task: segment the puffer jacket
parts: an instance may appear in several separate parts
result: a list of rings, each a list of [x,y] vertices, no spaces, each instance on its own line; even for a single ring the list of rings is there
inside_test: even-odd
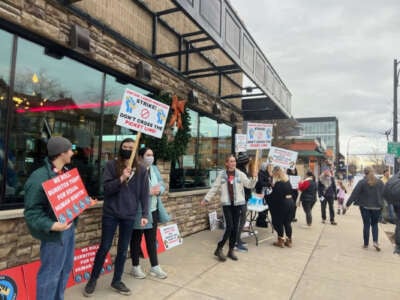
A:
[[[253,178],[248,178],[247,175],[238,169],[235,169],[235,177],[233,185],[234,199],[234,206],[245,205],[246,203],[245,197],[245,193],[244,189],[245,187],[250,189],[255,187],[258,179],[257,177]],[[210,190],[209,190],[204,199],[207,201],[209,201],[215,196],[218,191],[222,192],[220,198],[222,206],[231,205],[228,189],[228,181],[227,170],[222,170],[224,171],[220,171]]]

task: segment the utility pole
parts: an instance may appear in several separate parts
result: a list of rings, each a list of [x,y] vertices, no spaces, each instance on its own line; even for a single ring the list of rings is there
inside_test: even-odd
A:
[[[393,142],[397,142],[398,140],[398,127],[397,106],[397,94],[399,79],[399,73],[397,69],[398,65],[398,63],[397,59],[394,59],[394,76],[393,97]],[[394,173],[397,173],[398,169],[398,166],[397,157],[395,157],[394,164]]]

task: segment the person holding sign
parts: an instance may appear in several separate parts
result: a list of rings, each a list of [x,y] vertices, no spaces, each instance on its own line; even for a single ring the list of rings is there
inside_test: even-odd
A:
[[[202,206],[207,205],[210,200],[220,191],[220,199],[222,206],[223,214],[226,226],[222,239],[218,243],[217,248],[213,254],[222,262],[226,261],[226,256],[221,252],[227,240],[229,239],[229,250],[227,256],[233,260],[238,260],[237,256],[234,253],[234,249],[236,241],[241,210],[241,206],[246,204],[245,199],[244,188],[253,188],[257,181],[257,170],[254,169],[250,174],[251,178],[248,178],[247,175],[236,168],[236,157],[232,154],[226,158],[225,162],[226,170],[220,171],[214,183],[209,191],[201,202]]]
[[[134,223],[139,204],[139,201],[142,209],[142,213],[140,217],[140,222],[141,226],[145,226],[148,221],[148,204],[149,182],[146,168],[140,164],[135,160],[130,164],[132,152],[136,145],[134,140],[130,138],[126,138],[121,143],[117,160],[111,160],[106,163],[103,176],[104,192],[104,198],[102,224],[102,233],[100,246],[96,254],[92,271],[90,278],[83,291],[84,296],[88,297],[92,296],[95,290],[97,280],[99,276],[107,254],[112,244],[117,228],[119,229],[117,252],[115,260],[114,273],[111,286],[114,290],[123,295],[131,295],[130,289],[121,281],[125,263],[128,246],[130,241]]]
[[[48,200],[42,185],[42,183],[67,171],[66,165],[71,163],[71,157],[73,156],[72,145],[70,141],[63,137],[58,136],[50,138],[47,144],[48,157],[44,159],[44,165],[32,173],[28,179],[24,187],[24,215],[26,223],[32,236],[41,241],[40,252],[40,258],[41,264],[37,276],[36,295],[37,299],[64,299],[64,291],[73,266],[75,241],[75,237],[74,232],[76,223],[76,219],[70,223],[60,223],[57,219]]]
[[[142,237],[144,233],[147,251],[150,259],[151,266],[150,275],[162,279],[167,278],[167,273],[163,271],[158,262],[157,251],[157,224],[169,222],[170,218],[164,207],[160,197],[165,192],[165,186],[160,173],[156,165],[153,164],[154,160],[154,156],[153,152],[150,148],[144,147],[139,150],[138,154],[141,161],[147,169],[150,188],[148,198],[150,210],[148,216],[148,221],[147,225],[143,227],[140,223],[141,210],[140,203],[138,209],[130,244],[130,249],[132,264],[132,271],[131,273],[135,278],[142,279],[147,275],[143,272],[139,263],[139,257]]]
[[[283,246],[292,247],[292,228],[291,223],[295,204],[292,198],[292,188],[287,174],[281,167],[275,166],[272,171],[273,179],[273,184],[272,193],[268,197],[268,204],[270,208],[273,226],[278,235],[277,241],[272,244],[275,246],[283,248],[285,247]],[[285,237],[285,232],[286,234],[286,240]]]

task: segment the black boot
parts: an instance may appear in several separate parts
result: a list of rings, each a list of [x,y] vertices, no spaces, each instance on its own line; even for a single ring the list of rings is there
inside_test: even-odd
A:
[[[214,253],[214,255],[218,257],[219,261],[224,262],[226,261],[226,257],[225,256],[222,252],[222,248],[218,247],[217,248]]]
[[[236,261],[238,260],[238,257],[234,254],[234,250],[233,249],[229,249],[227,256],[228,257],[233,260]]]

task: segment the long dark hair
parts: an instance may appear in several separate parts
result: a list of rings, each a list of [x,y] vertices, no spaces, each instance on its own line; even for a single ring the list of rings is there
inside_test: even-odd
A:
[[[120,150],[122,149],[122,145],[125,143],[129,143],[134,142],[136,141],[131,138],[125,138],[120,144],[118,154],[116,166],[116,171],[119,176],[121,176],[124,169],[126,168],[125,163],[125,159],[123,159],[120,155]],[[138,166],[137,159],[137,152],[133,161],[132,165],[132,169],[134,169]]]

